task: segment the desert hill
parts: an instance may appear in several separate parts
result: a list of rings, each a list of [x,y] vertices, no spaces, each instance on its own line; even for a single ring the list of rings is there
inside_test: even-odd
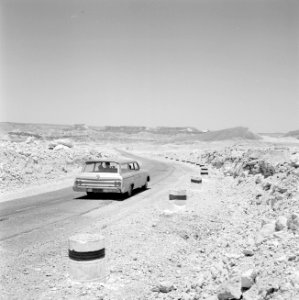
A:
[[[49,124],[31,124],[19,123],[5,122],[0,124],[0,132],[1,138],[5,137],[11,140],[18,141],[26,140],[29,136],[36,139],[51,140],[64,138],[68,138],[77,141],[82,141],[86,142],[91,141],[121,141],[142,140],[147,141],[151,140],[159,143],[168,142],[181,141],[185,142],[190,141],[216,141],[241,139],[256,140],[262,137],[252,132],[247,128],[243,127],[238,127],[214,131],[205,132],[192,127],[156,127],[134,126],[88,126],[84,124],[65,125]]]
[[[161,134],[169,134],[174,135],[172,134],[187,133],[201,133],[203,132],[193,127],[156,127],[134,126],[113,126],[97,127],[93,126],[89,128],[106,132],[112,132],[132,134],[143,133],[143,132]]]
[[[295,131],[290,131],[283,136],[287,137],[294,137],[298,139],[299,139],[299,130],[293,130]]]
[[[0,125],[0,133],[2,137],[6,135],[11,139],[18,140],[26,139],[31,136],[35,138],[49,140],[63,138],[69,138],[80,141],[99,140],[115,139],[120,140],[126,139],[145,138],[146,140],[150,137],[156,139],[160,134],[162,139],[168,138],[170,136],[174,137],[181,134],[186,135],[202,134],[203,132],[193,127],[156,127],[134,126],[88,126],[84,124],[65,125],[53,124],[31,124],[7,122],[2,122]]]
[[[212,131],[205,133],[201,134],[198,138],[199,140],[204,141],[217,141],[233,139],[242,139],[257,140],[262,138],[258,135],[253,133],[254,132],[249,131],[249,129],[244,127],[236,127],[232,128],[224,129],[222,130]]]

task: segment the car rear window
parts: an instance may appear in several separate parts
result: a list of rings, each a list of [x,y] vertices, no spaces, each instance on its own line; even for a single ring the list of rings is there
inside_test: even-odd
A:
[[[118,171],[118,164],[114,162],[88,162],[90,163],[86,163],[83,169],[83,172],[92,172],[109,173],[117,173]]]

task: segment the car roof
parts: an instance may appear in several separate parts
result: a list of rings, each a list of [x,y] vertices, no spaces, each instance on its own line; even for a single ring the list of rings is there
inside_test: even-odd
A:
[[[114,162],[119,164],[128,163],[137,162],[136,160],[125,158],[106,158],[104,159],[88,160],[84,163],[90,163],[107,162]]]

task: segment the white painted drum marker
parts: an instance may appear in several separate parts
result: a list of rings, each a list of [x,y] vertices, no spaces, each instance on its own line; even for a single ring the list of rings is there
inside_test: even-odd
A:
[[[200,176],[191,176],[191,182],[194,183],[202,183],[202,177]]]
[[[69,273],[72,280],[83,282],[93,281],[97,280],[101,282],[105,281],[108,276],[108,273],[106,263],[105,244],[105,240],[103,236],[98,234],[78,234],[69,238]]]

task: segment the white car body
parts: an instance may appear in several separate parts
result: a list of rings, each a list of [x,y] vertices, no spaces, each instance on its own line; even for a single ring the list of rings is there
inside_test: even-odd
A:
[[[77,176],[74,183],[73,190],[79,192],[86,192],[87,194],[100,193],[119,193],[124,194],[126,193],[131,196],[133,189],[142,188],[146,189],[149,181],[150,181],[150,177],[147,171],[141,169],[139,164],[136,160],[122,159],[101,159],[99,160],[95,160],[87,161],[84,165],[82,171],[79,176]],[[102,164],[109,164],[108,168],[103,168]]]

